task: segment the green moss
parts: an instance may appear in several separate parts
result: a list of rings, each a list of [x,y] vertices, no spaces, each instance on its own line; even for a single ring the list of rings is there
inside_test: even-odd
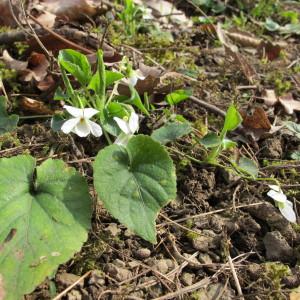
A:
[[[188,231],[186,235],[187,238],[191,240],[193,240],[199,237],[199,235],[198,234],[194,232]]]
[[[9,133],[4,134],[0,136],[0,148],[1,150],[6,149],[17,147],[21,145],[21,143],[19,139],[17,137],[16,133],[9,132]]]
[[[264,271],[265,269],[263,276],[264,276],[266,281],[271,285],[272,289],[269,300],[270,299],[286,299],[284,298],[283,298],[282,285],[281,283],[282,279],[291,274],[290,268],[288,266],[281,263],[273,262],[268,262],[264,264]]]

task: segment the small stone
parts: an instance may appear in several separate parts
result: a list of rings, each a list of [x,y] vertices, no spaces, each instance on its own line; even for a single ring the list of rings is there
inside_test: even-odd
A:
[[[137,250],[135,254],[136,254],[137,258],[142,259],[144,259],[150,257],[151,253],[151,251],[147,248],[141,248]]]
[[[247,270],[248,270],[250,278],[251,278],[251,280],[255,281],[259,279],[262,274],[262,268],[259,264],[255,263],[253,263],[249,265]]]
[[[187,258],[188,260],[189,262],[190,260],[189,266],[192,267],[193,267],[193,265],[194,263],[194,266],[199,265],[199,262],[196,257],[192,256],[192,255],[187,253],[183,253],[183,257]]]
[[[274,231],[272,232],[268,232],[265,236],[263,240],[266,250],[266,257],[268,260],[272,260],[274,261],[279,260],[285,262],[290,262],[293,258],[293,250],[287,242],[283,237],[279,231]]]
[[[154,268],[159,272],[163,274],[166,274],[168,272],[169,268],[168,264],[166,259],[161,259],[159,260],[155,263]]]
[[[110,276],[120,282],[126,280],[130,279],[132,276],[132,272],[124,268],[119,267],[111,263],[107,263],[105,267],[105,270],[109,275]]]
[[[218,236],[211,230],[203,230],[199,235],[198,237],[192,239],[192,244],[194,248],[195,249],[203,252],[207,252],[210,249],[214,249],[218,247],[220,240]]]
[[[105,277],[102,271],[98,270],[93,270],[90,275],[88,282],[89,285],[94,285],[101,286],[105,285]]]
[[[77,290],[74,289],[70,291],[67,295],[67,300],[82,300],[82,296],[80,292]]]
[[[110,236],[114,237],[118,236],[121,232],[121,230],[116,223],[110,223],[109,226],[104,229],[104,231],[108,233]]]
[[[213,262],[211,258],[208,254],[204,253],[200,253],[202,254],[199,254],[198,259],[200,263],[205,264],[212,264]]]
[[[272,137],[272,139],[267,139],[262,142],[261,149],[261,155],[268,158],[273,159],[279,159],[282,157],[283,149],[282,151],[281,139]]]
[[[82,296],[82,300],[93,300],[93,298],[88,292],[86,289],[81,289]]]
[[[119,259],[115,259],[113,262],[113,264],[114,264],[119,267],[124,268],[126,267],[126,263]]]
[[[135,268],[141,265],[138,261],[130,261],[129,263],[128,261],[128,266],[133,269],[134,268]]]
[[[189,286],[193,284],[193,282],[195,275],[187,272],[183,272],[181,278],[182,281],[184,285]]]
[[[66,273],[61,273],[56,276],[56,279],[57,283],[61,285],[66,288],[73,284],[78,280],[80,279],[80,276],[74,275],[76,274]],[[83,287],[84,283],[84,282],[82,279],[76,286]]]
[[[124,233],[124,236],[127,237],[131,237],[135,235],[134,232],[128,229],[126,229]]]

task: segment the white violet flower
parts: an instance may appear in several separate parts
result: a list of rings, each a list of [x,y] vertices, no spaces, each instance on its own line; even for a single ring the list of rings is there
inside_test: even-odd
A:
[[[96,123],[90,120],[88,120],[99,112],[99,111],[95,109],[91,108],[78,108],[66,105],[64,105],[64,107],[67,111],[68,113],[74,117],[68,120],[62,125],[61,130],[66,134],[72,132],[76,134],[81,137],[85,137],[91,133],[92,134],[97,137],[100,137],[102,134],[102,130],[100,126]]]
[[[129,85],[134,87],[137,83],[139,79],[142,80],[144,80],[146,78],[140,70],[130,70],[129,75],[129,77],[124,79],[123,78],[123,83],[124,82]]]
[[[279,209],[282,215],[289,221],[293,223],[296,222],[296,215],[294,211],[292,202],[288,200],[287,201],[287,197],[280,188],[279,186],[275,185],[269,185],[270,189],[270,191],[266,194],[274,200],[276,205]]]
[[[115,142],[115,144],[126,146],[127,144],[130,139],[139,128],[139,121],[138,114],[137,114],[134,112],[132,112],[129,118],[129,120],[125,120],[117,117],[114,117],[114,119],[118,125],[122,132],[117,138]]]

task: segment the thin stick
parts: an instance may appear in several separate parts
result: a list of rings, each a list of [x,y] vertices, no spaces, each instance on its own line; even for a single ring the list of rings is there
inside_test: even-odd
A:
[[[205,287],[210,284],[211,280],[209,278],[205,278],[200,281],[194,284],[181,289],[175,292],[170,293],[164,296],[153,299],[156,300],[163,300],[174,299],[178,299],[177,297],[184,294],[194,291],[201,288]]]
[[[91,271],[91,270],[87,272],[71,285],[55,297],[51,300],[58,300],[60,299],[65,295],[72,289],[80,282],[88,276],[90,275]]]
[[[177,223],[186,221],[187,220],[193,219],[195,218],[202,217],[218,213],[226,211],[231,209],[234,207],[229,207],[231,208],[220,209],[204,213],[187,217],[182,218],[177,220],[172,220],[172,221]],[[243,208],[260,205],[264,204],[266,202],[258,202],[256,203],[255,203],[243,205],[236,206],[236,209]],[[168,222],[164,222],[166,223],[159,224],[158,227],[164,226],[170,223]]]
[[[225,117],[226,113],[226,112],[220,109],[214,105],[211,104],[206,102],[206,101],[201,100],[194,96],[190,96],[189,99],[190,99],[201,106],[205,108],[211,112],[216,114],[222,117]]]
[[[230,255],[228,255],[228,262],[234,279],[238,294],[241,298],[242,299],[244,299],[242,291],[237,274],[234,267],[232,260]]]
[[[65,38],[61,36],[52,30],[46,27],[34,17],[33,16],[29,14],[29,18],[31,19],[40,26],[46,31],[53,36],[58,39],[70,46],[78,50],[80,50],[86,54],[92,54],[95,52],[91,50],[81,46],[78,44],[71,42],[73,41],[68,40]]]

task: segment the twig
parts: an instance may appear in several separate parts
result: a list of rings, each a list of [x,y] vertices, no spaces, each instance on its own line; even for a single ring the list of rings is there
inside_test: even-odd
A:
[[[211,112],[216,114],[222,117],[225,117],[226,113],[226,112],[216,107],[216,106],[199,99],[198,98],[194,96],[190,96],[189,99],[190,99],[201,106],[205,108]]]
[[[175,220],[172,220],[172,222],[176,222],[178,223],[183,222],[187,220],[193,219],[210,215],[226,211],[232,209],[233,209],[233,207],[229,207],[231,208],[220,209],[204,213],[190,216]],[[236,206],[236,209],[243,208],[260,205],[264,204],[266,202],[258,202],[256,203],[255,203],[243,205]],[[164,226],[170,223],[168,222],[166,222],[158,225],[159,227]]]
[[[80,282],[88,276],[90,275],[91,271],[89,271],[87,272],[72,284],[67,288],[51,300],[58,300],[60,299],[65,295],[74,287]]]
[[[174,299],[178,299],[178,296],[195,291],[196,290],[205,287],[211,283],[211,279],[209,278],[205,278],[200,281],[194,284],[181,289],[175,292],[170,293],[164,296],[153,299],[154,300],[161,300]]]
[[[234,279],[238,294],[241,298],[242,299],[244,299],[242,291],[237,274],[234,267],[232,260],[230,255],[228,255],[228,262]]]
[[[88,54],[92,54],[95,52],[91,50],[81,46],[78,44],[71,42],[73,41],[68,40],[65,38],[61,36],[52,30],[46,27],[39,21],[36,18],[29,14],[29,18],[33,20],[34,22],[40,26],[46,31],[53,36],[66,44],[78,50],[81,50],[83,53]]]

